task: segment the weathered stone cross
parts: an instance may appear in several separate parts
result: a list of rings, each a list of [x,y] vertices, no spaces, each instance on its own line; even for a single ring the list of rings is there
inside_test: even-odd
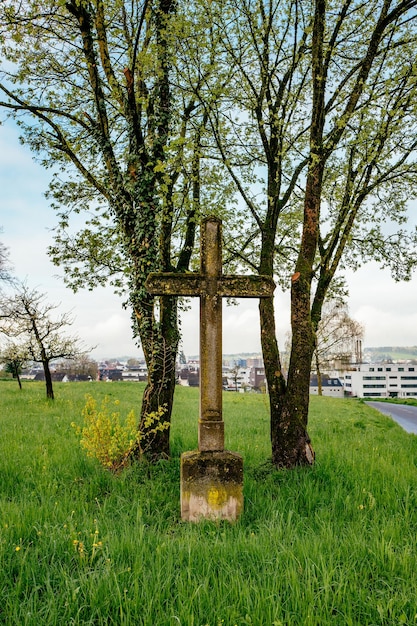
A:
[[[219,458],[215,459],[214,454],[224,452],[224,424],[222,416],[222,297],[239,297],[256,298],[272,296],[275,286],[272,278],[259,276],[222,275],[221,220],[214,217],[208,217],[201,223],[200,260],[200,273],[181,274],[169,273],[150,273],[145,285],[150,294],[159,295],[200,296],[200,413],[198,435],[198,455],[210,453],[215,467],[214,473],[219,477]],[[217,489],[208,481],[208,501],[201,503],[200,512],[190,515],[188,497],[182,498],[182,515],[184,519],[196,519],[200,517],[232,517],[227,512],[230,507],[219,507],[219,498],[211,498],[217,502],[210,503],[210,497]],[[207,500],[201,493],[201,481],[207,483],[207,474],[197,480],[199,499]],[[206,456],[203,471],[211,475]],[[184,453],[182,461],[182,470],[184,470],[185,456],[196,453]],[[189,483],[196,479],[186,471]],[[231,473],[226,461],[225,474]],[[196,466],[194,457],[190,466]],[[185,486],[182,480],[182,491]],[[220,464],[224,466],[224,459]]]

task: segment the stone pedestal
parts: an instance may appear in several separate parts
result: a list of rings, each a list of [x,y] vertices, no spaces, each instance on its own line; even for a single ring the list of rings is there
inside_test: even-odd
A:
[[[235,453],[227,451],[204,452],[193,451],[183,453],[181,457],[181,518],[186,521],[197,522],[202,519],[236,521],[243,510],[243,460],[241,456]]]

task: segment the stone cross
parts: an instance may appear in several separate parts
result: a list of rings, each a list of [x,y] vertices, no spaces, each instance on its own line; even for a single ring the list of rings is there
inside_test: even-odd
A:
[[[200,272],[184,274],[170,273],[153,273],[149,275],[145,285],[148,292],[154,295],[193,296],[200,296],[200,408],[198,438],[199,453],[214,453],[224,451],[224,424],[222,414],[222,297],[233,297],[259,298],[272,296],[275,286],[272,278],[260,276],[222,275],[221,220],[214,217],[208,217],[201,223],[200,260]]]
[[[146,288],[150,294],[159,295],[200,296],[200,400],[199,451],[224,450],[224,429],[222,415],[222,297],[237,297],[256,298],[272,296],[275,286],[271,278],[259,276],[238,276],[222,275],[221,221],[213,216],[202,221],[201,232],[200,274],[151,273],[146,282]]]

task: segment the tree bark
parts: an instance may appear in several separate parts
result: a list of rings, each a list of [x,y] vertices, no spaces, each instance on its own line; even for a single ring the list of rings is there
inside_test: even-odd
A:
[[[15,364],[14,362],[13,367],[14,370],[13,377],[16,378],[19,386],[19,389],[22,389],[22,385],[21,380],[19,373],[19,366],[16,362]]]
[[[260,299],[261,342],[270,403],[272,459],[273,464],[280,468],[290,468],[300,465],[311,465],[314,460],[314,454],[306,428],[307,424],[309,384],[309,367],[308,371],[307,397],[305,387],[298,385],[298,378],[288,386],[281,368],[281,364],[276,337],[273,299]]]
[[[306,295],[302,293],[293,295],[293,326],[293,336],[290,365],[286,383],[281,368],[279,354],[276,346],[275,331],[275,323],[273,317],[273,304],[262,300],[260,307],[262,335],[262,347],[270,400],[272,460],[274,466],[282,468],[290,468],[301,465],[311,465],[314,461],[314,453],[307,430],[309,397],[310,365],[314,347],[313,334],[305,314],[305,302],[303,312],[301,304]]]
[[[46,387],[46,395],[48,399],[54,400],[54,394],[53,387],[52,378],[49,366],[49,362],[47,360],[43,360],[42,363],[44,371]]]
[[[140,436],[140,442],[135,452],[136,456],[143,455],[147,460],[154,461],[160,458],[168,458],[170,454],[170,426],[176,379],[176,370],[175,370],[179,339],[179,333],[177,323],[177,298],[165,296],[160,298],[160,320],[158,324],[154,319],[145,321],[142,316],[141,332],[143,349],[148,367],[148,380],[142,400],[141,414],[139,426]],[[151,324],[151,334],[146,332]]]
[[[322,397],[322,377],[321,370],[320,361],[317,349],[317,347],[315,351],[316,371],[317,377],[318,391],[318,395]]]
[[[284,376],[281,369],[280,357],[276,338],[274,308],[273,302],[273,298],[262,298],[259,302],[262,351],[269,396],[271,419],[271,437],[281,412],[283,394],[285,393],[286,384]]]

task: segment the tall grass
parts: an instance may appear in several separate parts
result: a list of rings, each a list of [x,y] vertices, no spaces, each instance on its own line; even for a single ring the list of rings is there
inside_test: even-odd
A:
[[[312,397],[310,431],[318,459],[314,468],[279,472],[269,466],[268,413],[265,395],[224,394],[227,447],[243,454],[245,466],[245,512],[236,524],[202,522],[196,525],[181,522],[179,514],[179,454],[197,446],[198,389],[177,389],[172,431],[172,459],[153,466],[135,465],[115,477],[83,454],[70,423],[80,421],[87,391],[100,400],[106,394],[119,399],[125,412],[139,405],[139,385],[131,383],[86,383],[56,385],[56,402],[46,401],[42,384],[26,384],[20,393],[16,383],[1,382],[0,391],[0,623],[7,625],[106,625],[181,626],[374,625],[417,624],[417,439],[360,401]]]

